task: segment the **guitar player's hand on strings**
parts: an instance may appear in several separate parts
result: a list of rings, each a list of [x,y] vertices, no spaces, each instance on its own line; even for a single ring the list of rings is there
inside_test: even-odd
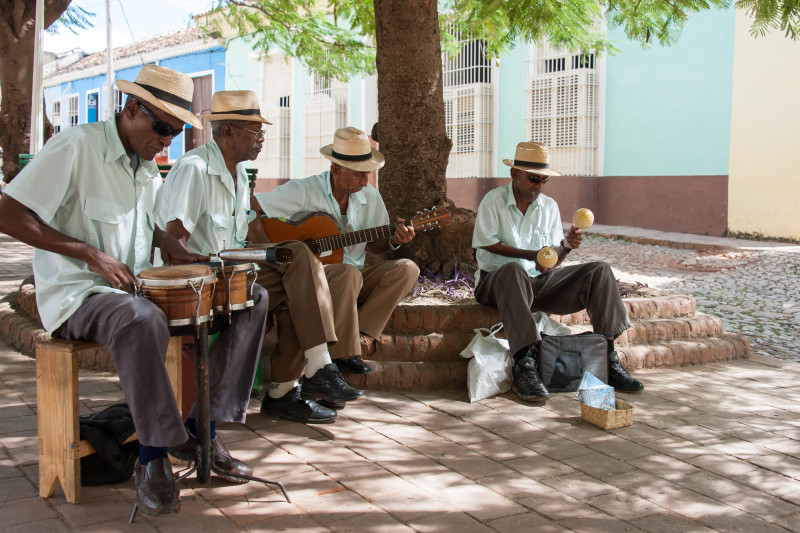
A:
[[[415,235],[415,232],[413,226],[404,224],[405,220],[398,217],[396,229],[394,235],[390,241],[390,243],[396,245],[405,244],[411,241]]]

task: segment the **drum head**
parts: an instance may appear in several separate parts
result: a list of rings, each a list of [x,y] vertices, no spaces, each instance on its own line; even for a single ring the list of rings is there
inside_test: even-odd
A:
[[[138,274],[139,279],[160,280],[189,279],[204,277],[212,274],[212,270],[210,266],[203,264],[189,264],[185,265],[179,265],[159,267],[143,270]]]

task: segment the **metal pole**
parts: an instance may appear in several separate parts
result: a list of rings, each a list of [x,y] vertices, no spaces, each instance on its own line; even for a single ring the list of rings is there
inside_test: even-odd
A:
[[[111,13],[110,0],[106,0],[106,22],[107,30],[106,34],[107,46],[107,74],[106,93],[104,119],[111,117],[114,113],[115,100],[113,86],[114,81],[113,58],[112,33]]]
[[[31,107],[31,117],[29,150],[30,154],[37,154],[43,143],[43,119],[42,115],[43,107],[43,85],[42,78],[44,17],[45,13],[45,4],[44,0],[37,0],[36,5],[35,28],[33,73]]]
[[[208,331],[206,323],[196,327],[195,340],[195,402],[197,426],[197,443],[198,447],[197,462],[197,477],[199,482],[204,484],[209,482],[210,478],[211,453],[210,444],[210,408]]]

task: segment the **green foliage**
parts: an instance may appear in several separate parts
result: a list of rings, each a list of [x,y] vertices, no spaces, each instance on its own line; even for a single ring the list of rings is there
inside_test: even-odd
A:
[[[91,19],[95,17],[94,13],[87,11],[81,7],[70,5],[57,21],[52,24],[46,31],[51,34],[57,35],[61,29],[65,28],[77,35],[79,29],[84,29],[94,27]]]
[[[778,30],[783,31],[786,37],[796,40],[800,37],[800,1],[796,0],[737,0],[736,7],[746,12],[754,20],[749,32],[755,37],[766,35],[770,31]]]
[[[331,2],[332,12],[316,0],[220,0],[214,9],[246,39],[255,41],[254,49],[267,53],[271,48],[281,49],[302,62],[323,77],[345,80],[353,73],[372,74],[375,70],[375,48],[358,29],[362,26],[375,28],[371,2],[347,1]],[[349,19],[356,22],[355,30],[341,23]],[[211,22],[210,30],[218,30],[220,22]]]

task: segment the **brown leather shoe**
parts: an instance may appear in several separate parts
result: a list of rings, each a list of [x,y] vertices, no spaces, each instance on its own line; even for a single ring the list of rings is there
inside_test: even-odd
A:
[[[211,470],[220,477],[233,483],[240,484],[248,483],[247,479],[232,477],[231,474],[252,476],[252,468],[245,463],[232,457],[218,436],[211,440],[212,458]],[[195,461],[198,452],[196,438],[192,433],[187,430],[189,437],[185,443],[177,447],[168,449],[169,454],[179,459],[186,461]]]
[[[176,488],[175,481],[168,458],[152,459],[147,465],[141,465],[137,459],[135,466],[136,494],[136,501],[139,509],[148,515],[161,516],[177,514],[181,506],[181,502],[178,489]]]

